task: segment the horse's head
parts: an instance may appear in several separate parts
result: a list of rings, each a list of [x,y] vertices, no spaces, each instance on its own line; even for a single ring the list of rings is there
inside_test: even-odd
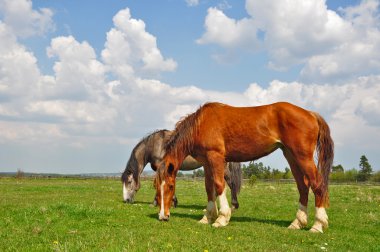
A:
[[[170,209],[175,191],[175,185],[176,177],[179,167],[178,163],[169,157],[165,157],[159,166],[156,176],[156,190],[157,202],[159,206],[160,211],[159,212],[159,220],[163,220],[168,221],[170,214]]]
[[[139,183],[136,179],[134,175],[126,170],[122,175],[121,180],[122,178],[123,188],[123,198],[124,202],[129,203],[133,203],[134,201],[134,197],[136,193],[139,189],[140,187]]]

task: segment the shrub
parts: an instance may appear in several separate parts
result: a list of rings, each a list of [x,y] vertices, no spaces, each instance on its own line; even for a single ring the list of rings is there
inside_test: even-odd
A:
[[[371,181],[378,182],[380,182],[380,171],[379,171],[375,173],[374,173],[371,178]]]
[[[331,173],[330,176],[330,180],[335,181],[348,181],[348,179],[346,179],[346,174],[343,172],[333,172],[335,173]]]
[[[253,186],[256,182],[257,180],[257,176],[255,175],[251,175],[251,177],[249,179],[249,185]]]
[[[15,179],[20,179],[24,177],[25,176],[24,172],[20,169],[18,169],[15,176],[17,178]]]
[[[352,169],[345,172],[345,180],[348,181],[355,181],[357,180],[358,172],[356,169]]]

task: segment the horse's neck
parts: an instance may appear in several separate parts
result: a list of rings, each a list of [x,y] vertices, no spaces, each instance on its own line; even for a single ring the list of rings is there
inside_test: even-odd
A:
[[[134,157],[136,160],[138,172],[140,174],[142,173],[144,168],[148,162],[149,162],[147,157],[146,156],[146,147],[145,143],[142,143],[138,145],[134,153]]]

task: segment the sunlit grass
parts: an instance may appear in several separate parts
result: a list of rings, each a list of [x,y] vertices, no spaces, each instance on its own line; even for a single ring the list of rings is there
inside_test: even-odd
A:
[[[154,193],[151,181],[144,181],[133,205],[123,204],[122,199],[121,183],[117,180],[43,179],[20,179],[8,178],[0,180],[0,251],[97,251],[101,250],[114,251],[261,251],[380,251],[380,186],[340,185],[330,185],[331,206],[328,210],[330,227],[325,234],[311,234],[306,230],[294,231],[286,228],[294,218],[297,208],[298,193],[294,184],[259,183],[253,186],[244,186],[239,196],[240,208],[234,212],[230,224],[226,227],[218,229],[196,223],[202,216],[207,201],[203,181],[178,181],[176,190],[180,205],[171,211],[170,222],[158,222],[157,217],[157,209],[151,206]],[[309,229],[314,217],[313,197],[310,193]]]

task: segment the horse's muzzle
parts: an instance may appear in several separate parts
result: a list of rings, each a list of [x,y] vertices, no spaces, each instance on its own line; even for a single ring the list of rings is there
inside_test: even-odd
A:
[[[128,199],[130,198],[126,199],[125,198],[124,203],[129,203],[131,204],[135,201],[132,199]]]
[[[162,221],[169,221],[169,219],[170,215],[163,215],[159,214],[159,220]]]

